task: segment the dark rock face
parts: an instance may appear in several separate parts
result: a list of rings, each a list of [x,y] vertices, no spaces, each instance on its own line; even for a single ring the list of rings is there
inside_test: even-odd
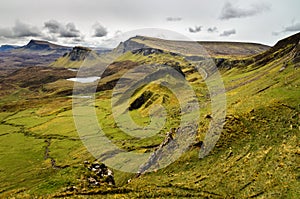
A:
[[[75,46],[71,52],[70,51],[69,57],[70,55],[70,60],[73,61],[81,61],[85,59],[91,51],[91,49],[84,47],[76,46],[76,48]]]
[[[291,36],[287,38],[283,39],[279,41],[271,48],[263,53],[260,54],[254,57],[254,58],[257,63],[257,65],[264,65],[273,60],[283,56],[289,53],[296,51],[295,55],[297,58],[297,54],[299,53],[299,49],[300,33],[298,33],[296,34]]]
[[[136,42],[131,39],[128,40],[123,43],[124,48],[124,52],[131,51],[138,49],[144,48],[147,47],[143,44]]]
[[[118,53],[122,54],[126,52],[135,50],[143,48],[147,48],[148,47],[144,44],[139,43],[133,40],[133,39],[138,38],[140,37],[134,37],[132,38],[131,38],[125,41],[126,42],[121,42],[115,50],[116,53]]]
[[[160,54],[164,53],[164,51],[160,49],[148,48],[140,48],[142,49],[133,50],[132,53],[135,54],[141,54],[145,56],[147,56],[151,54]]]
[[[175,65],[171,67],[174,69],[180,74],[184,77],[185,77],[185,75],[181,69],[182,68],[178,65]]]
[[[185,58],[190,61],[200,61],[205,60],[205,58],[201,56],[186,56]]]
[[[300,41],[299,41],[295,49],[295,52],[293,58],[293,63],[295,64],[300,62]]]
[[[151,91],[147,91],[145,92],[132,103],[129,108],[130,111],[133,110],[140,108],[143,104],[149,100],[153,94]]]

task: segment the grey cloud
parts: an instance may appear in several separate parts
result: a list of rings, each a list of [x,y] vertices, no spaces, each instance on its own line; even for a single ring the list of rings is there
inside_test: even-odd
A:
[[[227,20],[235,18],[243,18],[257,15],[266,11],[270,10],[270,5],[262,3],[258,4],[253,4],[251,5],[247,8],[243,8],[235,7],[232,3],[228,2],[226,2],[223,7],[219,18],[223,20]]]
[[[275,36],[281,35],[280,34],[280,32],[272,32],[272,35]]]
[[[44,23],[44,27],[48,29],[50,33],[59,33],[61,25],[60,23],[54,20],[50,20],[50,21]]]
[[[26,24],[18,20],[17,20],[12,28],[0,28],[0,36],[6,38],[16,38],[29,37],[33,37],[42,36],[42,33],[37,27]]]
[[[75,25],[72,23],[68,23],[65,27],[67,28],[63,29],[62,30],[60,33],[60,37],[79,37],[80,35],[80,31],[76,29]]]
[[[191,28],[190,26],[189,30],[188,28],[189,32],[194,33],[200,32],[202,30],[202,26],[195,26],[195,28]]]
[[[180,21],[183,19],[180,17],[167,17],[166,20],[172,22]]]
[[[47,29],[48,29],[49,33],[56,34],[58,34],[59,37],[71,38],[76,37],[80,37],[80,32],[76,27],[74,23],[69,23],[65,25],[55,20],[51,20],[49,21],[44,23],[44,27]]]
[[[212,33],[218,32],[218,31],[217,27],[209,27],[207,30],[207,32]]]
[[[9,28],[0,28],[0,36],[3,37],[9,38],[13,37],[14,34],[13,33],[11,29]]]
[[[108,32],[107,31],[105,27],[100,24],[101,23],[96,22],[93,26],[94,31],[94,35],[92,36],[97,37],[102,37],[106,36]]]
[[[71,41],[76,42],[80,43],[85,42],[85,38],[86,37],[82,36],[80,37],[72,38],[74,39]]]
[[[41,31],[36,27],[23,23],[19,21],[16,21],[15,25],[12,29],[13,32],[16,37],[27,37],[34,36],[32,37],[40,36],[42,35]]]
[[[221,36],[225,36],[226,37],[231,35],[236,34],[236,30],[234,29],[230,29],[232,30],[228,30],[222,31],[224,32],[219,35]]]
[[[298,22],[296,23],[291,25],[284,28],[283,32],[291,32],[300,31],[300,22]]]
[[[273,37],[274,36],[277,36],[281,34],[282,33],[291,32],[295,32],[300,31],[300,22],[296,22],[298,23],[294,23],[291,25],[284,27],[282,31],[274,32],[272,32]]]

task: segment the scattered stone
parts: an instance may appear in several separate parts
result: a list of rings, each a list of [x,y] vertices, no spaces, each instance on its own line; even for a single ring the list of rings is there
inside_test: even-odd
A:
[[[99,186],[102,184],[115,185],[114,175],[112,170],[108,168],[105,164],[97,162],[93,162],[93,163],[86,164],[88,169],[91,173],[89,173],[89,178],[88,176],[87,180],[90,186]]]
[[[90,164],[90,162],[88,161],[84,161],[84,164]]]
[[[178,56],[178,54],[173,52],[170,52],[170,55],[174,56]]]
[[[203,145],[203,141],[199,141],[194,144],[192,145],[195,147],[199,147],[199,148]]]
[[[115,185],[114,177],[110,175],[108,175],[106,179],[106,182],[110,185]]]
[[[208,119],[212,119],[212,116],[208,114],[204,116],[206,117],[204,118]]]
[[[175,138],[173,137],[175,134],[175,129],[173,128],[171,128],[169,132],[167,132],[166,136],[162,144],[161,143],[161,147],[165,146],[166,145],[172,140]]]
[[[145,56],[153,54],[162,54],[164,51],[160,49],[148,48],[139,48],[141,49],[133,50],[132,49],[132,53],[135,54],[143,54],[143,56]]]
[[[71,187],[67,187],[65,191],[73,192],[77,191],[77,187],[75,186],[69,186]]]
[[[279,72],[281,72],[287,68],[284,66],[280,68]]]

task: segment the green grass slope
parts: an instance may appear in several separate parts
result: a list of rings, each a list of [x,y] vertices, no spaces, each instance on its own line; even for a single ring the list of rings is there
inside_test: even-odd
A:
[[[68,96],[55,94],[57,89],[61,89],[59,85],[68,86],[59,78],[44,85],[44,91],[38,83],[36,88],[22,87],[18,84],[6,82],[7,88],[15,88],[16,92],[2,92],[0,120],[0,174],[0,198],[31,198],[35,197],[50,198],[54,197],[93,198],[300,198],[299,167],[300,100],[299,45],[300,36],[296,34],[278,47],[256,57],[252,63],[230,68],[221,68],[221,73],[225,85],[227,101],[227,116],[221,136],[212,152],[203,159],[199,159],[199,145],[194,145],[177,160],[165,168],[138,177],[134,174],[114,170],[116,186],[102,185],[98,187],[90,186],[87,179],[92,175],[83,162],[95,160],[79,139],[72,116],[72,99]],[[156,135],[148,139],[138,139],[125,134],[117,127],[112,114],[110,98],[115,81],[129,70],[140,64],[160,64],[167,65],[183,72],[195,92],[201,105],[197,141],[202,142],[211,119],[206,115],[211,114],[208,90],[202,77],[193,69],[193,65],[181,56],[175,56],[165,49],[163,53],[154,53],[146,56],[141,53],[128,52],[121,56],[108,69],[99,84],[95,99],[95,107],[99,124],[103,126],[108,138],[119,147],[128,151],[134,151],[142,153],[152,151],[164,140],[165,134],[170,128],[178,126],[179,119],[178,100],[158,79],[138,89],[131,97],[128,104],[120,102],[119,107],[131,106],[136,100],[140,102],[138,107],[130,111],[133,120],[142,126],[149,124],[149,112],[152,106],[161,104],[166,108],[168,115],[164,128]],[[170,84],[177,78],[167,74],[164,76]],[[28,102],[23,98],[29,96],[35,100]],[[157,67],[157,72],[162,73],[164,68]],[[47,93],[47,88],[52,91]]]
[[[76,46],[70,52],[66,53],[61,57],[56,60],[49,65],[50,67],[67,68],[79,68],[83,63],[87,56],[88,57],[89,57],[90,62],[85,64],[93,65],[99,61],[99,57],[97,53],[88,48],[84,47]]]

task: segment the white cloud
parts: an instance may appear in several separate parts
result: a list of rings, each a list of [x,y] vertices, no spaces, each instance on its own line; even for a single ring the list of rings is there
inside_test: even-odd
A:
[[[243,18],[257,15],[269,10],[270,10],[270,5],[264,3],[254,4],[253,4],[246,8],[241,8],[236,6],[229,2],[226,2],[223,7],[219,18],[223,20],[227,20],[235,18]]]

